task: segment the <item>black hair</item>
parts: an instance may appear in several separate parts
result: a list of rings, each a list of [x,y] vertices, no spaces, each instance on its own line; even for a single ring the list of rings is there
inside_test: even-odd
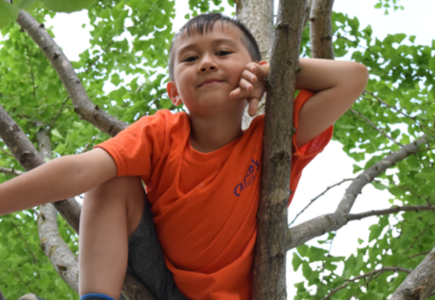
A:
[[[190,36],[192,31],[202,34],[211,30],[212,30],[213,26],[216,21],[221,21],[222,25],[226,23],[228,24],[232,24],[240,29],[243,33],[242,40],[249,53],[252,60],[257,62],[261,60],[261,56],[260,52],[259,47],[255,38],[246,26],[238,20],[224,15],[220,13],[207,13],[205,14],[201,14],[189,20],[180,30],[173,38],[169,53],[169,70],[170,80],[174,82],[174,66],[173,47],[177,40],[179,36],[185,32]]]

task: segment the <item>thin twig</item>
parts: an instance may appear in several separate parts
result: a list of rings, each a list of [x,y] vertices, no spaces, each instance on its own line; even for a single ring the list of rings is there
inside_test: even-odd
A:
[[[32,82],[33,88],[33,95],[36,100],[36,89],[34,73],[33,65],[31,60],[29,47],[26,45],[24,45],[24,47],[27,51],[27,60],[30,66],[31,70],[30,74]],[[26,34],[25,37],[26,42],[28,37]]]
[[[365,90],[364,89],[363,94],[367,94],[371,96],[375,99],[380,103],[390,108],[396,112],[397,113],[401,114],[406,117],[412,120],[419,126],[426,129],[432,133],[435,134],[435,131],[431,128],[422,124],[418,121],[416,117],[413,117],[407,114],[401,110],[385,102],[371,92]]]
[[[419,194],[416,192],[407,187],[406,187],[396,184],[393,182],[388,181],[389,186],[390,185],[394,185],[394,186],[402,189],[414,195],[418,198],[423,200],[429,205],[435,205],[431,200],[432,200],[430,196],[427,196],[426,199],[423,195]],[[381,183],[385,185],[385,183],[382,183],[382,181],[378,179],[375,179],[372,181],[376,182]]]
[[[354,278],[345,280],[347,282],[336,288],[332,290],[331,291],[328,295],[321,299],[321,300],[325,300],[329,299],[332,295],[341,289],[345,288],[350,282],[354,282],[360,279],[366,278],[367,277],[371,277],[376,274],[378,274],[389,271],[398,272],[403,272],[408,273],[408,274],[412,272],[412,270],[399,267],[385,267],[378,270],[375,270],[361,275]],[[374,279],[378,277],[374,277],[368,280],[370,281]]]
[[[0,151],[6,154],[7,155],[12,157],[15,158],[11,153],[7,151],[2,148],[0,148]]]
[[[348,214],[346,217],[348,221],[355,220],[360,220],[360,219],[372,216],[377,216],[390,214],[399,212],[404,211],[412,211],[416,212],[423,211],[435,211],[435,206],[431,205],[418,205],[414,206],[398,206],[387,209],[381,210],[374,210],[363,213],[357,214]]]
[[[76,154],[87,152],[85,151],[89,151],[88,150],[89,145],[93,143],[96,138],[96,136],[95,136],[90,140],[92,141],[86,144],[84,149],[78,153]]]
[[[87,73],[91,68],[99,59],[101,56],[102,55],[97,55],[94,59],[88,66],[84,72],[85,73]],[[115,41],[112,38],[112,41],[103,49],[102,50],[103,53],[105,53],[108,49]]]
[[[379,128],[367,118],[363,115],[360,113],[356,111],[351,108],[349,110],[353,113],[359,116],[372,126],[373,128],[379,132],[391,141],[400,146],[401,147],[403,147],[403,145],[395,140],[382,130]]]
[[[312,204],[319,198],[324,195],[331,189],[342,184],[343,183],[349,181],[353,181],[354,179],[352,178],[348,178],[350,179],[344,179],[340,182],[332,185],[328,187],[320,194],[311,200],[310,201],[295,217],[292,221],[288,226],[289,227],[293,224],[300,215]]]
[[[431,225],[427,227],[420,233],[415,237],[414,238],[414,239],[410,246],[409,245],[407,249],[406,249],[404,253],[407,253],[414,245],[419,238],[430,229],[432,228],[434,224],[431,224]]]
[[[425,255],[431,252],[431,250],[423,252],[407,257],[410,259],[418,256]]]
[[[339,34],[338,33],[337,38],[341,38],[350,42],[359,47],[364,49],[377,57],[379,57],[379,54],[374,52],[370,50],[371,49],[360,44],[356,41],[353,41],[344,36],[343,36]]]
[[[70,98],[69,95],[64,101],[61,106],[61,107],[56,115],[51,122],[48,128],[48,131],[50,131],[60,115],[64,107]]]
[[[31,249],[29,244],[28,244],[26,240],[19,229],[18,226],[11,221],[10,223],[11,223],[16,230],[23,241],[31,254],[33,257],[33,264],[35,265],[37,264],[37,260],[35,255]]]

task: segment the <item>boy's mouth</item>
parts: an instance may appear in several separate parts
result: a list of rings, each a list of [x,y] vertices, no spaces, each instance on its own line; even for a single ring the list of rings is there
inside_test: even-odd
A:
[[[221,80],[216,79],[214,78],[210,78],[212,79],[207,79],[202,82],[201,83],[198,87],[207,86],[217,84],[223,81]]]

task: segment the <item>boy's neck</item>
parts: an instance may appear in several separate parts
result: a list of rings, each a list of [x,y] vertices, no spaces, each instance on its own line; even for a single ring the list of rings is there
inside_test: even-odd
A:
[[[212,152],[222,147],[239,138],[243,133],[241,126],[241,117],[228,115],[224,116],[214,115],[215,116],[199,117],[194,117],[190,116],[191,131],[190,138],[191,146],[196,150],[203,153],[207,153]]]

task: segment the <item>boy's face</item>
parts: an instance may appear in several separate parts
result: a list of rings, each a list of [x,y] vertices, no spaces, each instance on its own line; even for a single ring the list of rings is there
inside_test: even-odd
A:
[[[214,23],[212,30],[202,34],[192,31],[190,37],[185,31],[176,41],[173,48],[174,72],[174,82],[167,83],[168,93],[174,104],[178,105],[182,102],[186,105],[191,115],[200,115],[204,116],[210,113],[237,109],[242,112],[247,101],[243,99],[229,99],[230,92],[237,88],[242,73],[248,63],[252,61],[248,51],[242,40],[243,34],[240,29],[233,25],[219,22]]]

